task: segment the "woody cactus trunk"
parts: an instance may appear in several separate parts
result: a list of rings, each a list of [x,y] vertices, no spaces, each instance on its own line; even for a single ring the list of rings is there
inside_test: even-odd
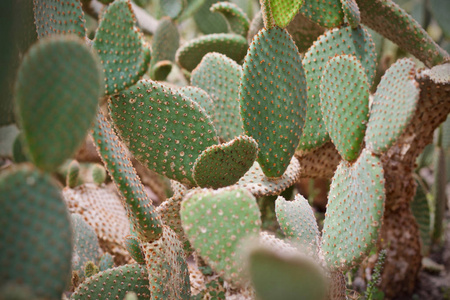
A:
[[[416,159],[433,137],[433,132],[450,114],[450,57],[409,14],[389,0],[260,0],[261,11],[251,20],[243,9],[232,2],[167,0],[156,1],[104,0],[45,0],[21,1],[6,0],[5,10],[7,49],[1,53],[5,66],[2,70],[1,126],[15,123],[16,139],[8,145],[0,176],[0,258],[0,297],[60,299],[65,291],[74,299],[320,299],[346,299],[346,272],[358,267],[374,249],[386,256],[380,283],[387,300],[411,296],[421,263],[419,229],[409,206],[417,189],[413,175]],[[310,204],[300,193],[289,195],[290,188],[301,178],[331,178],[327,209],[321,232]],[[377,76],[378,51],[369,28],[381,34],[415,57],[397,59],[381,76]],[[95,146],[100,164],[88,166],[72,159],[87,135]],[[170,197],[155,205],[146,185],[157,187],[170,180]],[[260,203],[271,202],[273,220],[280,229],[277,235],[264,227]],[[183,41],[193,25],[204,35]]]

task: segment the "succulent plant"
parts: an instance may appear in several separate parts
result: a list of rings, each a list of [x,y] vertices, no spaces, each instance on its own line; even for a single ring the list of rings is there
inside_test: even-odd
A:
[[[5,27],[10,35],[15,25],[25,40],[10,36],[0,54],[10,58],[1,79],[18,74],[14,88],[15,118],[12,114],[11,93],[12,80],[7,78],[0,107],[6,118],[0,124],[9,124],[15,120],[20,131],[9,152],[14,154],[14,166],[0,166],[0,297],[10,296],[61,299],[73,270],[71,299],[345,299],[345,272],[357,267],[375,247],[386,249],[385,270],[376,272],[389,299],[409,292],[420,265],[419,229],[415,224],[409,205],[416,189],[412,172],[417,156],[432,139],[432,133],[450,112],[450,57],[412,17],[390,0],[260,0],[261,11],[250,21],[253,12],[233,3],[214,0],[170,0],[134,3],[129,0],[91,2],[83,0],[33,0],[35,31],[28,33],[32,4],[7,4],[13,20]],[[301,194],[278,196],[287,188],[290,194],[299,178],[331,178],[323,229],[319,230],[313,209]],[[416,71],[416,64],[410,57],[398,60],[385,70],[377,67],[379,52],[366,25],[398,44],[430,69]],[[157,206],[149,189],[142,184],[147,181],[140,167],[171,180],[173,195]],[[89,132],[98,154],[97,163],[88,167],[94,183],[85,183],[78,177],[85,165],[74,154]],[[263,231],[258,196],[273,199],[273,222],[280,227],[279,236]],[[423,241],[430,237],[428,213],[418,213],[428,203],[420,198],[411,206],[421,225]],[[204,36],[189,33],[185,20],[191,17]],[[63,163],[68,171],[61,186],[54,175]],[[92,16],[99,21],[95,32],[88,26]],[[399,269],[398,259],[403,255],[407,265]],[[443,183],[436,179],[436,191],[442,192]],[[386,279],[396,271],[393,286]],[[37,35],[39,41],[23,54]],[[154,36],[143,35],[138,27],[144,28]],[[18,22],[19,11],[24,17],[23,26]],[[392,238],[405,229],[406,234]]]

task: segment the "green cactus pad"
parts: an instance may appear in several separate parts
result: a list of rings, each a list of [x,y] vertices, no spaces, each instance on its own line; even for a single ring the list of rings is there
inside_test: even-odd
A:
[[[377,88],[370,110],[370,117],[367,126],[366,139],[366,147],[377,154],[382,154],[387,151],[392,144],[394,144],[398,137],[401,135],[413,116],[419,99],[419,88],[414,79],[415,69],[415,65],[413,61],[409,59],[401,59],[391,66],[383,76]]]
[[[253,138],[244,135],[236,138],[224,144],[211,146],[204,150],[194,163],[193,176],[198,186],[215,189],[228,186],[237,182],[250,168],[256,159],[258,151],[258,146],[256,142]]]
[[[263,300],[276,300],[280,299],[287,300],[313,300],[326,299],[327,291],[327,281],[321,267],[308,256],[297,253],[293,254],[280,252],[278,248],[259,247],[254,249],[250,252],[248,265],[252,283],[255,289],[257,298]]]
[[[73,243],[72,266],[72,271],[81,271],[87,262],[90,261],[97,262],[99,258],[100,254],[100,248],[97,236],[93,228],[85,221],[81,215],[76,213],[71,215],[71,221],[73,233]]]
[[[289,33],[292,37],[294,41],[297,46],[300,53],[306,52],[310,48],[320,35],[324,33],[325,29],[309,19],[302,14],[298,13],[291,22],[286,28]]]
[[[384,174],[380,159],[364,148],[359,158],[353,165],[345,161],[341,162],[333,178],[330,188],[322,238],[322,249],[326,263],[333,270],[337,269],[343,271],[355,266],[361,261],[376,242],[381,225],[384,209],[385,192],[384,183]]]
[[[212,5],[210,9],[211,12],[216,12],[220,13],[225,17],[232,32],[246,37],[248,32],[249,28],[250,21],[245,13],[236,4],[228,2],[219,2]]]
[[[144,75],[147,70],[150,59],[150,50],[138,29],[135,26],[135,18],[131,6],[130,0],[117,0],[108,6],[103,14],[93,43],[93,48],[97,51],[104,69],[105,81],[105,93],[109,95],[116,93],[134,84]]]
[[[196,159],[204,149],[218,143],[215,129],[210,119],[202,108],[196,103],[177,92],[157,82],[146,80],[141,80],[136,85],[114,97],[110,103],[111,115],[119,132],[130,150],[139,161],[150,169],[167,177],[191,185],[195,185],[192,175],[192,168]]]
[[[74,300],[97,299],[124,299],[124,298],[128,292],[132,291],[136,293],[139,299],[150,299],[148,275],[147,271],[144,266],[136,264],[128,264],[101,272],[89,278],[80,285],[71,296],[70,299]]]
[[[242,120],[240,116],[239,99],[239,87],[242,74],[242,67],[232,60],[224,55],[217,53],[209,53],[205,55],[200,63],[192,73],[191,80],[192,85],[202,88],[212,97],[214,104],[213,114],[210,115],[214,120],[219,135],[223,140],[228,141],[239,135],[243,134],[243,127]]]
[[[349,24],[353,29],[355,29],[359,26],[361,22],[361,18],[359,8],[355,0],[340,0],[342,5],[342,9]]]
[[[99,153],[108,171],[123,199],[125,203],[125,207],[132,223],[141,240],[146,241],[150,241],[160,236],[162,231],[160,221],[160,217],[155,214],[155,210],[150,199],[147,196],[143,186],[139,179],[133,166],[126,153],[125,149],[114,132],[103,113],[99,110],[96,122],[93,131],[93,139]]]
[[[328,28],[338,27],[340,25],[344,22],[344,13],[342,9],[340,0],[329,0],[325,1],[321,0],[304,0],[304,3],[300,10],[301,13],[319,25]]]
[[[210,52],[216,52],[221,53],[238,62],[239,62],[245,57],[248,47],[246,38],[240,35],[228,33],[221,33],[219,34],[212,34],[199,37],[190,41],[186,44],[179,48],[176,54],[176,61],[180,66],[188,71],[192,71],[201,61],[206,54]]]
[[[90,261],[88,261],[84,266],[84,276],[88,278],[93,276],[99,273],[99,268],[94,262]]]
[[[308,104],[306,122],[300,142],[299,149],[305,150],[319,147],[330,140],[322,120],[322,112],[320,108],[320,83],[324,67],[329,60],[336,55],[353,55],[360,61],[366,73],[370,87],[374,82],[377,63],[375,46],[368,31],[360,27],[354,30],[347,26],[328,31],[320,37],[308,51],[305,55],[302,61],[307,79]]]
[[[369,118],[369,86],[364,69],[359,61],[356,57],[349,55],[341,55],[335,57],[328,61],[324,68],[320,88],[320,104],[324,123],[327,131],[332,141],[336,147],[342,158],[348,161],[353,161],[357,159],[359,155],[364,137],[367,122]]]
[[[275,203],[276,216],[282,230],[289,240],[293,241],[309,254],[315,255],[317,253],[320,246],[320,235],[316,219],[313,211],[307,200],[301,195],[301,194],[297,194],[294,201],[287,201],[281,196],[278,197]]]
[[[260,216],[260,212],[255,199],[249,192],[242,188],[235,186],[217,190],[211,190],[205,189],[193,191],[187,195],[181,205],[181,213],[182,225],[192,246],[205,262],[210,266],[221,276],[226,280],[231,281],[235,284],[239,284],[239,280],[242,270],[242,265],[239,252],[243,242],[246,238],[259,235],[261,223]]]
[[[102,75],[98,60],[81,40],[72,36],[60,36],[56,38],[50,37],[34,45],[26,55],[20,68],[16,85],[16,112],[22,128],[22,132],[28,156],[36,166],[44,170],[53,171],[75,152],[84,139],[87,132],[94,118],[98,100],[102,93]]]
[[[242,79],[239,93],[241,106],[240,111],[246,135],[253,137],[257,141],[259,149],[258,161],[265,175],[269,177],[281,177],[286,170],[299,142],[306,112],[306,82],[297,48],[289,34],[285,29],[275,27],[271,29],[262,29],[254,38],[244,62]],[[281,52],[285,59],[277,58]]]
[[[140,248],[140,243],[138,238],[132,235],[127,235],[129,236],[126,236],[124,241],[125,247],[129,253],[130,255],[138,264],[143,265],[145,264],[145,259],[141,249]]]
[[[149,289],[152,295],[152,299],[190,299],[190,288],[189,273],[184,252],[182,243],[178,239],[176,233],[167,226],[163,226],[163,236],[159,239],[151,243],[144,243],[140,245],[143,251],[149,274],[148,278],[150,283]]]
[[[171,62],[175,61],[175,54],[179,46],[180,36],[176,25],[170,18],[163,18],[159,23],[152,41],[152,55],[150,63],[150,77],[155,80],[165,80],[171,70],[172,66]]]
[[[361,12],[361,21],[368,26],[397,44],[404,49],[412,54],[430,68],[450,58],[448,53],[436,44],[433,40],[421,26],[417,21],[391,0],[356,0]]]
[[[260,0],[261,9],[261,13],[263,21],[263,27],[267,29],[270,29],[274,27],[275,25],[275,21],[273,16],[273,12],[272,12],[270,0]]]
[[[43,38],[47,36],[59,34],[75,34],[83,38],[86,36],[86,24],[80,0],[33,0],[34,6],[35,21],[38,38]]]
[[[221,15],[219,15],[210,11],[210,7],[215,3],[219,2],[221,0],[202,0],[196,2],[202,2],[201,6],[197,10],[194,15],[194,19],[197,26],[200,31],[205,34],[224,33],[228,32],[228,25],[226,19]],[[188,0],[188,2],[194,2],[194,0]]]
[[[60,193],[58,182],[54,181],[48,174],[42,173],[28,165],[23,165],[19,167],[13,167],[0,175],[0,282],[4,283],[8,282],[27,285],[37,297],[52,299],[60,299],[70,277],[72,238],[72,234],[70,226],[70,219]]]
[[[69,165],[67,170],[66,181],[66,186],[73,188],[77,186],[79,181],[80,165],[77,160],[73,160]]]
[[[162,14],[171,18],[171,19],[175,19],[180,15],[184,8],[186,4],[186,0],[160,0],[159,2],[159,6]]]
[[[270,0],[270,6],[273,18],[276,25],[284,29],[293,19],[298,12],[304,1],[302,0]]]
[[[185,86],[187,87],[180,88],[178,91],[183,95],[199,104],[206,112],[208,116],[212,119],[214,115],[214,103],[210,96],[207,92],[200,88],[192,86]]]
[[[282,192],[287,188],[295,183],[299,178],[300,172],[301,170],[299,162],[295,157],[293,157],[288,167],[282,176],[277,178],[270,178],[265,176],[258,162],[254,162],[253,166],[247,172],[238,182],[238,185],[248,190],[256,197],[278,195]]]
[[[97,164],[93,164],[90,168],[92,179],[94,184],[99,185],[99,186],[104,183],[107,177],[106,170],[102,165],[95,163]]]
[[[101,271],[105,271],[114,267],[114,262],[113,257],[108,253],[106,253],[100,257],[99,266],[99,270]]]

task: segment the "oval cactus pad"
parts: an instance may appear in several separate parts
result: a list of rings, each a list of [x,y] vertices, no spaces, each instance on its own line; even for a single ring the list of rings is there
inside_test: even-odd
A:
[[[246,134],[252,137],[257,141],[260,151],[258,157],[258,161],[265,175],[269,177],[281,177],[286,170],[298,144],[303,127],[306,110],[306,90],[305,79],[297,47],[288,32],[284,29],[275,27],[271,29],[261,29],[253,39],[244,62],[242,79],[239,91],[242,117]]]
[[[195,181],[200,187],[217,188],[229,186],[235,183],[249,170],[256,158],[258,151],[258,146],[256,142],[253,138],[246,136],[239,136],[231,141],[220,145],[214,145],[207,148],[195,161],[193,175]]]
[[[358,264],[366,255],[372,246],[376,243],[383,216],[385,195],[383,169],[379,158],[367,150],[363,150],[357,161],[352,165],[346,161],[342,161],[335,173],[330,188],[322,238],[322,250],[327,264],[331,269],[346,270]]]
[[[369,115],[369,87],[366,75],[360,62],[354,56],[348,55],[336,56],[327,63],[324,69],[320,87],[321,108],[325,125],[328,133],[343,159],[350,161],[356,160],[359,154],[364,136]]]
[[[368,82],[370,86],[373,84],[377,64],[375,46],[368,31],[361,27],[354,29],[348,26],[346,27],[338,28],[328,31],[319,38],[308,51],[305,55],[302,61],[305,71],[307,82],[308,104],[306,122],[300,142],[299,148],[305,150],[319,147],[330,140],[322,120],[322,112],[320,108],[320,84],[324,67],[329,60],[336,55],[353,55],[359,60],[366,73]]]
[[[174,91],[160,83],[147,80],[141,80],[134,86],[113,97],[110,103],[111,116],[119,132],[129,149],[140,162],[150,169],[167,177],[191,185],[195,185],[192,175],[192,169],[195,161],[204,149],[218,143],[215,128],[203,109],[196,103],[179,93]]]

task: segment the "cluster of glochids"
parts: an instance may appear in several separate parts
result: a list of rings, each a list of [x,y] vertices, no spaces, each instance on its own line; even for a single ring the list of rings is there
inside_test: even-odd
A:
[[[109,4],[103,12],[93,42],[88,39],[80,0],[34,0],[35,23],[40,41],[28,51],[18,72],[15,97],[17,118],[21,128],[18,156],[30,162],[20,164],[1,174],[0,249],[0,282],[0,295],[24,291],[36,297],[59,299],[71,274],[75,291],[70,298],[185,299],[230,296],[270,299],[296,299],[300,293],[306,299],[345,298],[345,283],[341,274],[360,262],[376,242],[382,220],[385,196],[383,170],[380,158],[402,133],[413,115],[419,96],[419,90],[414,81],[414,63],[407,59],[397,61],[384,75],[371,101],[369,90],[375,79],[376,49],[363,23],[391,36],[397,23],[402,24],[402,34],[391,37],[430,67],[449,55],[441,51],[410,17],[392,3],[347,0],[313,1],[261,0],[262,12],[251,22],[242,10],[228,2],[216,3],[195,21],[207,33],[209,14],[220,14],[227,33],[211,33],[190,41],[178,49],[179,35],[176,20],[183,17],[184,1],[161,1],[161,11],[166,13],[155,32],[151,49],[136,26],[130,0],[100,1]],[[276,216],[286,239],[279,239],[261,230],[261,216],[255,197],[278,195],[300,178],[302,170],[294,152],[315,150],[331,140],[342,158],[332,180],[323,232],[320,234],[312,209],[299,193],[292,202],[280,196],[276,201]],[[103,185],[106,179],[105,169],[97,164],[90,168],[91,183],[80,178],[81,165],[73,161],[67,168],[67,186],[61,195],[59,186],[50,173],[55,172],[82,142],[94,119],[92,138],[120,197]],[[172,180],[173,196],[154,208],[129,158],[130,153],[146,167]],[[176,62],[190,81],[190,86],[175,89],[157,80],[165,80]],[[105,249],[136,262],[114,267],[113,257]],[[109,97],[109,115],[98,108],[99,98]],[[186,258],[193,252],[197,266],[188,265]],[[387,11],[393,22],[382,22]],[[147,71],[151,79],[141,79]]]

